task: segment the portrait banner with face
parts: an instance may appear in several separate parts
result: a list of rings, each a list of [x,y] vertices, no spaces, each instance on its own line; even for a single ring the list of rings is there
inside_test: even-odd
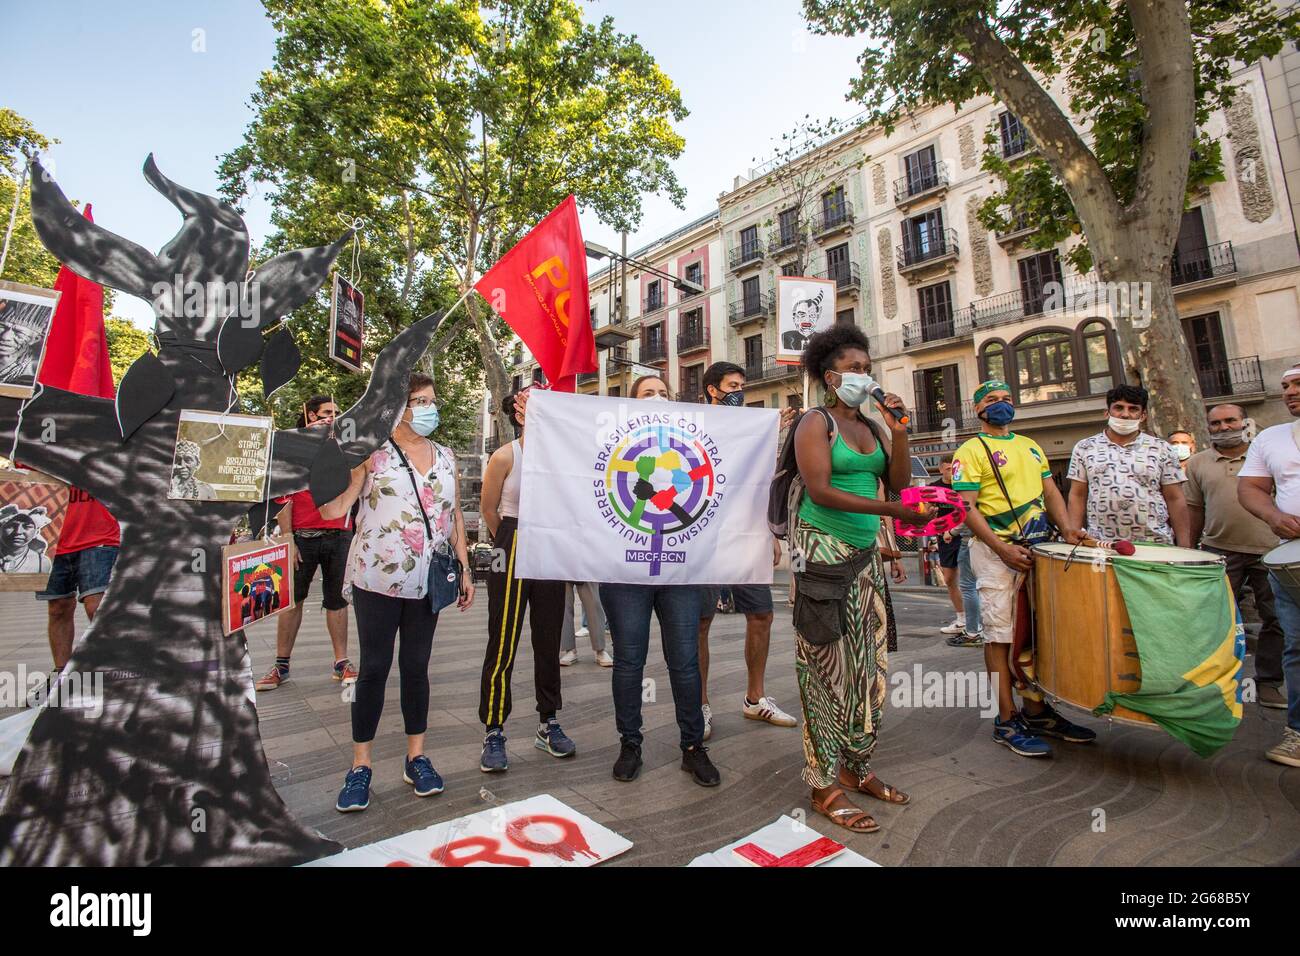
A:
[[[0,591],[41,591],[45,589],[64,521],[69,500],[69,490],[67,485],[37,471],[0,469]]]
[[[32,397],[60,292],[10,282],[0,282],[0,396],[22,398]]]
[[[294,606],[293,568],[294,564],[293,540],[288,536],[279,536],[271,539],[230,545],[222,549],[223,631],[229,634],[257,621],[272,617]]]
[[[364,296],[358,289],[340,275],[336,274],[332,291],[330,341],[330,358],[351,371],[363,372],[362,358],[364,325]]]
[[[777,279],[778,346],[775,357],[777,362],[785,364],[799,364],[808,340],[814,334],[832,326],[835,320],[836,284],[834,280],[791,276],[784,276]]]
[[[257,502],[263,499],[267,476],[273,423],[272,418],[195,410],[181,410],[168,497],[173,499]]]

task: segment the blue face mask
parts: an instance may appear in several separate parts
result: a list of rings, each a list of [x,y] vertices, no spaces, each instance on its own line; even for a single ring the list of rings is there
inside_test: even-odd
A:
[[[412,430],[422,437],[426,437],[438,428],[440,420],[439,410],[436,405],[431,404],[427,406],[412,409],[412,419],[410,423]]]
[[[989,404],[979,416],[992,425],[999,427],[1009,424],[1015,418],[1015,409],[1011,402],[1005,400]]]

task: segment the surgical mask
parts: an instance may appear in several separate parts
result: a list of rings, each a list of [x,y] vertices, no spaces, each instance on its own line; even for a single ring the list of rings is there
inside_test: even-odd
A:
[[[653,394],[655,395],[646,396],[646,400],[666,402],[670,400],[666,396],[659,394]]]
[[[743,405],[744,401],[744,392],[742,388],[728,393],[725,393],[719,401],[720,405],[735,407],[739,407]]]
[[[1108,427],[1117,434],[1128,435],[1135,433],[1139,429],[1141,424],[1140,420],[1118,418],[1111,415],[1108,419]]]
[[[867,373],[840,372],[841,384],[835,388],[836,395],[849,407],[859,407],[866,402],[875,383],[874,379]]]
[[[437,429],[440,421],[440,414],[436,405],[431,404],[427,406],[412,409],[412,419],[410,423],[412,430],[422,437],[427,436]]]
[[[1241,443],[1244,440],[1245,428],[1232,430],[1221,431],[1210,436],[1211,443],[1216,447],[1231,447]]]
[[[1172,446],[1178,459],[1181,461],[1185,461],[1190,458],[1192,453],[1190,447],[1180,444],[1176,444]],[[1233,444],[1233,442],[1227,442],[1227,444]]]
[[[986,407],[979,415],[992,426],[1000,427],[1009,424],[1015,417],[1015,408],[1011,402],[1003,400],[993,403]]]

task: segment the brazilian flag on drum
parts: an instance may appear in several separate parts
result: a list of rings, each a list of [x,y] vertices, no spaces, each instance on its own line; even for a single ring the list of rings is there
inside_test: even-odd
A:
[[[1211,756],[1230,741],[1243,715],[1240,678],[1245,651],[1244,629],[1222,565],[1179,565],[1120,558],[1112,563],[1126,606],[1141,664],[1141,689],[1132,693],[1109,692],[1094,713],[1102,716],[1120,705],[1148,716],[1202,757]]]

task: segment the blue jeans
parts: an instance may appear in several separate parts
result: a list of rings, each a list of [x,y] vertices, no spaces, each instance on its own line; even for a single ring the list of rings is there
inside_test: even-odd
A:
[[[1277,618],[1283,630],[1282,668],[1288,697],[1287,724],[1292,730],[1300,731],[1300,608],[1271,572],[1269,580],[1275,598],[1274,605]]]
[[[978,634],[982,632],[981,609],[976,576],[972,570],[970,558],[970,547],[971,537],[960,537],[961,544],[958,557],[959,583],[966,623],[966,633],[971,634]]]
[[[612,686],[617,729],[623,741],[640,746],[643,740],[641,714],[644,670],[649,644],[651,613],[658,618],[683,750],[701,744],[704,732],[698,652],[701,588],[694,586],[662,586],[601,583],[600,598],[610,625],[614,660]]]

